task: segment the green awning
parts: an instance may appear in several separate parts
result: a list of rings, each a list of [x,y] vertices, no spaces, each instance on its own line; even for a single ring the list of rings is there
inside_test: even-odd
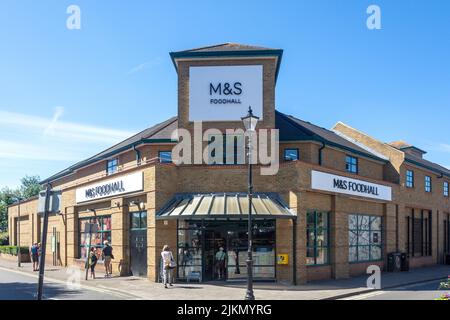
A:
[[[178,193],[156,214],[156,219],[213,219],[217,218],[240,219],[247,219],[249,204],[249,199],[246,193],[202,193],[198,194],[188,193]],[[273,218],[296,219],[296,215],[283,202],[277,193],[254,193],[252,201],[252,213],[254,218]]]

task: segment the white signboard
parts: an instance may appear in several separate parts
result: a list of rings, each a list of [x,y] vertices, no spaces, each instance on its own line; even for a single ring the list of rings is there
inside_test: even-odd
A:
[[[117,177],[117,178],[99,182],[97,183],[82,187],[76,189],[76,202],[78,203],[124,194],[143,190],[143,172],[138,172],[131,174]]]
[[[345,194],[388,201],[392,201],[392,188],[387,186],[372,183],[364,181],[336,175],[321,172],[313,170],[311,178],[311,188],[314,189]]]
[[[208,66],[190,67],[189,76],[189,121],[241,121],[241,117],[247,115],[249,106],[251,106],[254,114],[262,120],[263,112],[263,65],[249,65],[247,66]]]

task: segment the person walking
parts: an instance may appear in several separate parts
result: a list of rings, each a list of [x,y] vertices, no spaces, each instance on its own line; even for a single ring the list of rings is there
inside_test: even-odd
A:
[[[90,250],[89,262],[91,273],[91,278],[93,279],[97,278],[95,276],[95,268],[98,261],[98,258],[96,254],[95,249],[93,246]]]
[[[226,264],[227,256],[226,252],[225,252],[223,247],[220,247],[218,252],[217,252],[215,256],[216,262],[216,267],[218,275],[218,280],[225,280],[225,268]]]
[[[38,271],[39,269],[39,250],[38,243],[34,243],[31,247],[30,250],[30,254],[33,267],[33,271]]]
[[[105,277],[111,277],[112,273],[112,259],[114,259],[113,252],[112,254],[113,249],[108,240],[105,240],[104,243],[104,247],[102,251],[102,256],[104,261],[105,271]]]
[[[173,286],[173,269],[175,268],[176,264],[171,251],[168,245],[164,245],[161,255],[163,264],[163,279],[164,287],[168,289],[167,284],[169,283],[170,286]]]

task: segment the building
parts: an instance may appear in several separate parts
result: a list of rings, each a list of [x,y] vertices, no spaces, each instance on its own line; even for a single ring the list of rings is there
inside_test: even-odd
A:
[[[113,262],[114,272],[121,275],[133,274],[157,281],[160,267],[160,251],[164,244],[169,244],[177,254],[177,277],[181,280],[197,279],[207,281],[217,279],[214,257],[220,245],[228,252],[227,280],[246,278],[247,166],[238,162],[234,143],[228,164],[191,164],[175,165],[172,160],[172,150],[179,140],[171,134],[179,127],[195,134],[194,121],[202,121],[202,134],[208,129],[244,128],[239,118],[245,115],[250,102],[259,118],[258,129],[279,129],[279,169],[277,175],[261,175],[260,170],[263,165],[254,166],[255,215],[254,244],[255,265],[254,274],[256,279],[295,283],[334,278],[339,279],[363,274],[370,264],[386,268],[388,254],[392,252],[408,252],[411,268],[444,263],[444,255],[450,252],[450,207],[449,192],[450,170],[424,159],[425,152],[404,142],[384,143],[340,122],[328,130],[275,110],[275,87],[282,56],[282,50],[227,43],[213,46],[170,53],[178,76],[178,116],[147,129],[124,141],[44,180],[42,184],[51,183],[53,189],[62,191],[60,214],[49,216],[47,261],[65,265],[83,265],[87,244],[86,223],[95,222],[100,227],[92,242],[100,251],[104,239],[112,241],[115,258]],[[33,198],[9,207],[9,233],[12,244],[17,244],[18,209],[20,205],[20,245],[27,245],[41,240],[42,218],[38,213],[38,198]],[[206,147],[209,142],[203,141],[199,147]]]

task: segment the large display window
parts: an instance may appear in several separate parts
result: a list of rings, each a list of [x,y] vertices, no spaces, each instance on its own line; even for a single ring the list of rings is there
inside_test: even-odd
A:
[[[107,240],[111,243],[111,215],[106,216],[88,217],[79,219],[79,259],[86,259],[86,255],[89,250],[89,233],[86,233],[86,223],[92,223],[97,224],[97,233],[92,234],[91,239],[91,247],[96,248],[96,254],[99,259],[101,259],[101,255],[104,245],[104,241]]]

